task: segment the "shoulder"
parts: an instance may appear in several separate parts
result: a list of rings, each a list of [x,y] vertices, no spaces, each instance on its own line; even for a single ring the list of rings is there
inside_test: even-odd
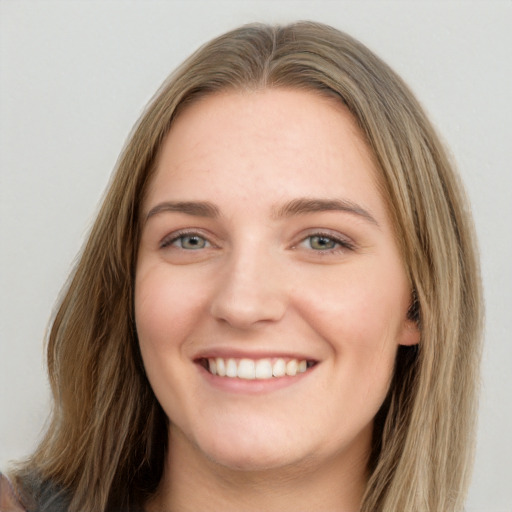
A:
[[[0,473],[0,512],[26,512],[26,510],[21,503],[16,494],[15,490],[10,481],[6,476]]]

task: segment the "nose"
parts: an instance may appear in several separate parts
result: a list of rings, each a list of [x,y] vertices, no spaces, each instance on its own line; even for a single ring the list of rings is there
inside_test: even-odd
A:
[[[265,323],[278,321],[284,316],[287,306],[288,298],[285,274],[280,267],[279,258],[259,251],[245,251],[231,256],[219,275],[215,294],[211,303],[211,313],[216,319],[239,329],[248,329]]]

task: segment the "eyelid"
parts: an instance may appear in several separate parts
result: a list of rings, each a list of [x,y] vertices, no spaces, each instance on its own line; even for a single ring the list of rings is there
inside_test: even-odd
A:
[[[316,250],[310,247],[308,250],[318,254],[325,254],[357,250],[357,246],[351,238],[340,233],[327,229],[311,229],[306,232],[301,234],[296,243],[292,244],[292,249],[298,249],[300,245],[304,243],[309,239],[316,236],[330,239],[338,246],[334,248],[322,250]],[[208,246],[201,249],[219,247],[212,239],[212,236],[201,229],[195,228],[184,228],[170,233],[163,237],[159,243],[159,248],[164,249],[169,247],[181,237],[188,236],[196,236],[202,238],[207,242]]]
[[[196,229],[187,228],[175,231],[174,231],[166,235],[159,243],[159,248],[163,249],[171,247],[173,243],[182,237],[189,236],[196,236],[205,240],[208,244],[208,248],[212,247],[216,247],[209,236],[203,233],[201,229]],[[184,250],[186,249],[180,248]]]
[[[320,254],[326,254],[338,252],[351,251],[355,250],[357,247],[353,240],[346,236],[327,229],[319,229],[317,230],[312,230],[304,235],[302,235],[298,242],[294,244],[292,248],[295,249],[312,237],[322,237],[330,239],[337,244],[337,247],[331,249],[317,250],[310,248],[308,249],[312,252]]]

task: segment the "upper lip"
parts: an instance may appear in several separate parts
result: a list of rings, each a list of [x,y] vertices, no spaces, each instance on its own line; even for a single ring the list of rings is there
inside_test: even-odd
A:
[[[236,359],[250,359],[254,360],[278,358],[292,359],[312,361],[318,361],[318,358],[313,357],[302,352],[289,351],[263,350],[247,350],[236,348],[222,348],[211,348],[200,350],[193,356],[193,360],[207,359],[211,358]]]

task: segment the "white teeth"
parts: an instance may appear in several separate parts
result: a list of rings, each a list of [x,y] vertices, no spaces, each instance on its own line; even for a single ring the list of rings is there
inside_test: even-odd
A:
[[[272,377],[273,373],[272,363],[271,363],[270,359],[263,359],[258,361],[257,362],[255,368],[255,377],[258,379],[268,379]]]
[[[280,358],[276,360],[273,366],[273,376],[276,377],[281,377],[285,375],[286,375],[286,364],[285,360]]]
[[[215,361],[216,365],[217,375],[221,376],[222,377],[226,376],[226,369],[224,359],[220,358],[216,358]]]
[[[289,376],[294,376],[297,374],[298,364],[297,360],[291,359],[293,360],[288,361],[286,365],[286,374]]]
[[[237,377],[237,364],[235,360],[233,359],[228,359],[226,367],[226,376],[229,377]]]
[[[239,360],[232,358],[226,359],[218,357],[208,359],[208,367],[210,374],[222,377],[237,378],[249,380],[277,378],[287,376],[295,376],[306,371],[309,368],[307,360],[303,360],[278,358],[273,361],[268,358],[257,360],[245,358]]]
[[[255,365],[254,361],[249,359],[241,359],[238,365],[237,375],[239,378],[248,379],[250,380],[255,379],[256,374]]]

